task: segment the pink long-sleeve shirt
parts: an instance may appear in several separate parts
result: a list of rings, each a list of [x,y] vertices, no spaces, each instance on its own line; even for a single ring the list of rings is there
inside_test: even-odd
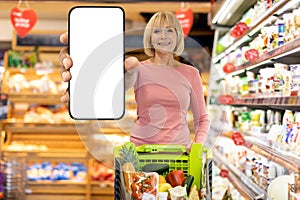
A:
[[[136,78],[134,83],[135,99],[137,103],[137,119],[131,134],[130,140],[137,145],[148,144],[181,144],[189,147],[193,141],[191,139],[190,132],[186,118],[188,109],[191,108],[193,115],[194,121],[195,137],[194,141],[203,144],[207,137],[210,125],[206,108],[200,76],[198,70],[192,66],[183,64],[182,66],[172,67],[150,64],[152,63],[143,62],[136,70]]]

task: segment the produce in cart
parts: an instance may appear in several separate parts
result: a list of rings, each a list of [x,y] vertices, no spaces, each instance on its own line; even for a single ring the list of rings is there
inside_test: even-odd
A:
[[[125,183],[125,187],[127,192],[130,193],[130,186],[132,179],[132,174],[138,170],[138,161],[137,154],[135,150],[135,145],[134,145],[131,143],[126,143],[125,145],[121,147],[120,152],[121,163],[124,181]]]

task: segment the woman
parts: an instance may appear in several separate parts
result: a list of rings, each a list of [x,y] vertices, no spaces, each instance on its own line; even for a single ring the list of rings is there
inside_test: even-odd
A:
[[[140,62],[134,57],[130,57],[125,60],[126,80],[126,87],[133,86],[137,105],[137,119],[131,134],[130,140],[137,145],[148,144],[179,144],[184,145],[189,148],[193,142],[204,143],[208,134],[209,126],[209,121],[204,98],[202,84],[198,70],[190,65],[184,64],[174,58],[180,55],[184,49],[184,35],[180,24],[175,15],[170,12],[157,12],[152,16],[147,25],[144,34],[144,51],[150,58],[144,61]],[[72,65],[72,61],[65,48],[60,54],[60,59],[63,65],[62,70],[62,77],[64,81],[68,81],[72,78],[69,70]],[[189,108],[191,108],[194,119],[195,138],[191,139],[186,116]],[[61,36],[61,41],[66,44],[68,35],[66,33]],[[62,98],[63,103],[69,100],[67,92]]]

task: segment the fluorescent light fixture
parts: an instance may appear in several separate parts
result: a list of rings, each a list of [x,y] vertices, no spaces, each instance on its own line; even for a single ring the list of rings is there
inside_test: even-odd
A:
[[[225,19],[229,19],[225,16],[229,14],[230,14],[236,10],[236,8],[238,8],[242,2],[243,1],[231,0],[224,0],[224,2],[220,7],[220,8],[217,12],[217,13],[214,17],[212,21],[213,24],[221,24],[220,21],[223,21]]]

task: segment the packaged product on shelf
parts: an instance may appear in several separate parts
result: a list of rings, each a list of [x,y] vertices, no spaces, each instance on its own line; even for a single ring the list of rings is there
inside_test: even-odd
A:
[[[268,67],[259,70],[260,75],[259,76],[258,91],[264,95],[267,96],[273,93],[274,91],[274,85],[273,78],[275,69],[273,68]]]
[[[286,110],[283,116],[282,123],[283,127],[280,140],[278,141],[281,143],[288,143],[290,135],[291,135],[293,129],[294,119],[294,115],[292,111],[290,110]]]
[[[292,78],[291,76],[292,83],[291,88],[291,96],[298,96],[298,94],[300,87],[300,64],[296,64],[288,66],[290,67],[291,74]]]
[[[290,141],[291,143],[291,147],[294,152],[298,152],[298,156],[300,155],[300,151],[297,149],[300,149],[300,142],[299,144],[300,140],[300,112],[298,111],[297,110],[294,114],[294,123],[295,121],[293,128],[294,132],[293,130],[293,136]]]
[[[287,13],[282,16],[285,26],[285,41],[288,42],[294,39],[294,32],[296,32],[295,20],[294,17],[293,13]]]
[[[278,29],[278,36],[280,37],[284,37],[285,35],[286,30],[285,25],[285,21],[281,19],[278,19],[276,22]]]
[[[297,31],[295,32],[299,33],[300,23],[300,9],[298,8],[296,9],[294,9],[293,12],[295,23],[296,29]]]
[[[291,72],[289,71],[284,71],[283,76],[283,81],[284,83],[282,89],[282,95],[285,96],[289,96],[291,95],[292,79]]]
[[[255,135],[258,135],[265,132],[265,112],[264,110],[260,110],[256,109],[257,110],[254,110],[250,113],[251,117],[251,133]]]
[[[280,137],[281,137],[281,135],[282,125],[274,124],[273,124],[270,129],[267,135],[267,139],[271,141],[278,142]]]
[[[266,126],[265,128],[267,134],[271,128],[271,126],[275,123],[274,121],[275,115],[275,111],[268,109],[266,112],[266,117],[267,115],[266,122]]]

